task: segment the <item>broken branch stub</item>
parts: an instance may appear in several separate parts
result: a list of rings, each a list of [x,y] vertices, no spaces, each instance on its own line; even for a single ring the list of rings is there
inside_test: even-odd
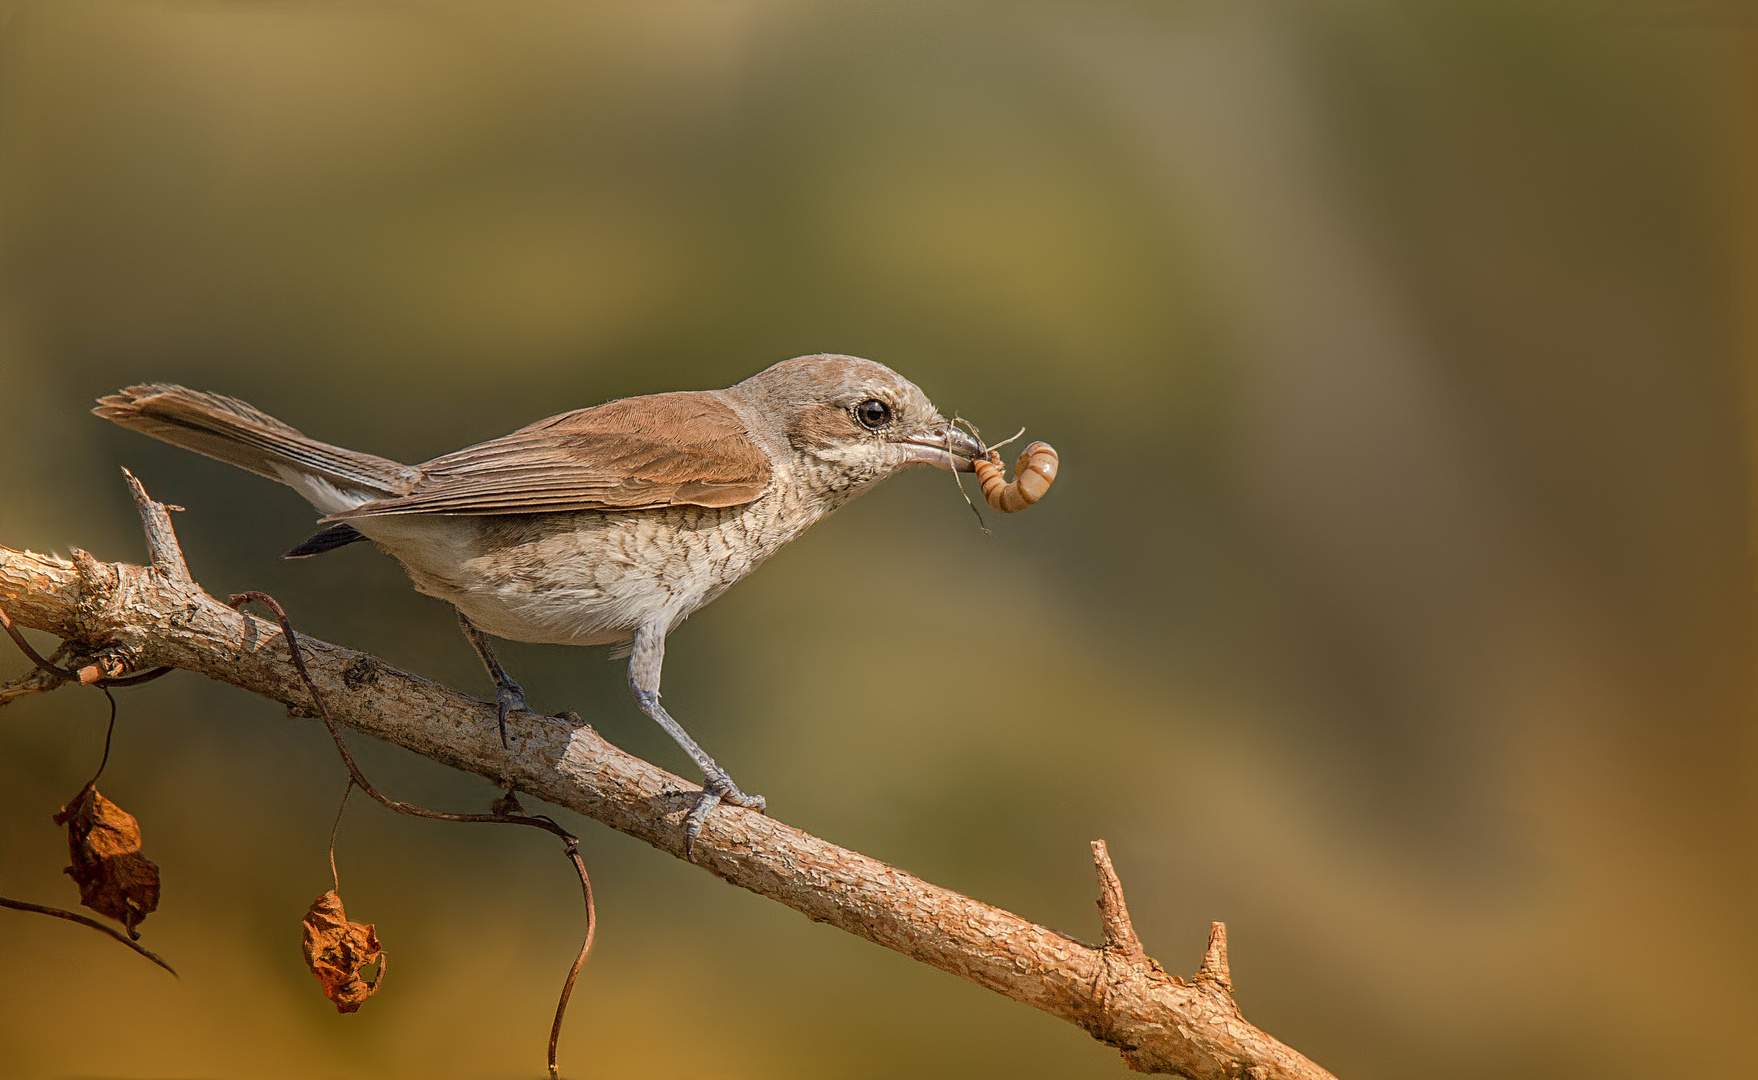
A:
[[[1127,959],[1145,958],[1145,952],[1130,920],[1121,885],[1110,859],[1105,841],[1096,839],[1091,844],[1100,890],[1098,902],[1106,946],[1116,950]]]

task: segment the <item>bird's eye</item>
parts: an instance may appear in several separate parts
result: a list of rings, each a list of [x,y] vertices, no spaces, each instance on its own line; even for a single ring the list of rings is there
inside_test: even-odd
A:
[[[858,422],[870,430],[878,430],[891,422],[892,410],[886,403],[877,399],[868,399],[855,406],[853,412]]]

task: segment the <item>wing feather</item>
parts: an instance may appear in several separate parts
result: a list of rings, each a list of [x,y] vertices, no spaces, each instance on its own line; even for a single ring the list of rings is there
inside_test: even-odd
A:
[[[469,515],[553,512],[584,509],[643,509],[681,505],[724,507],[751,502],[767,488],[772,474],[768,455],[751,439],[738,415],[714,391],[659,394],[620,400],[551,417],[503,437],[436,458],[418,467],[421,475],[407,494],[374,500],[327,518],[334,521],[393,514],[431,513]]]

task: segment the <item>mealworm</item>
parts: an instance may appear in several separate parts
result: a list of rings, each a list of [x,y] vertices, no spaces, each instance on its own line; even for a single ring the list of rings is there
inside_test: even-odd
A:
[[[1059,463],[1057,452],[1047,443],[1036,441],[1025,447],[1015,466],[1015,480],[1006,482],[999,454],[991,450],[987,458],[976,459],[973,464],[985,500],[990,507],[1001,513],[1016,513],[1032,505],[1044,496],[1056,477]]]

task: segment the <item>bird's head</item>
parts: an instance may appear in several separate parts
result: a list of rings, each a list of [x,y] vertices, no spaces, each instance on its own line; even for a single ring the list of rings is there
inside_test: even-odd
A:
[[[731,388],[774,420],[803,467],[827,487],[841,491],[880,480],[914,465],[929,465],[951,471],[972,471],[972,459],[985,453],[980,441],[947,421],[918,387],[884,365],[852,356],[821,354],[784,360]]]

